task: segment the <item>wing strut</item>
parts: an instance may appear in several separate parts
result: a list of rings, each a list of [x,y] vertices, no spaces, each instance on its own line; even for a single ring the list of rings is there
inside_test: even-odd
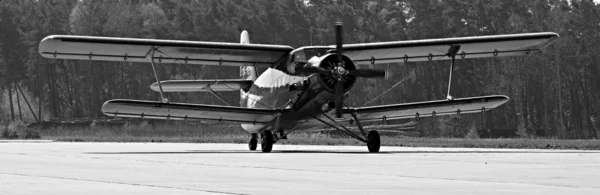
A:
[[[364,131],[363,127],[360,123],[359,118],[358,119],[357,115],[356,111],[355,111],[351,113],[351,115],[354,119],[356,123],[358,128],[365,138],[367,137],[367,133]]]
[[[354,133],[352,131],[341,125],[340,125],[334,120],[325,113],[323,113],[323,117],[324,116],[333,122],[334,124],[329,123],[326,121],[318,117],[312,117],[320,122],[327,125],[345,134],[362,142],[368,143],[367,142],[367,140],[362,138]],[[339,126],[336,126],[337,125]]]
[[[451,89],[452,77],[454,69],[455,61],[455,57],[458,52],[460,49],[460,45],[451,45],[450,47],[447,55],[450,57],[451,57],[451,65],[450,69],[448,87],[446,100],[453,100],[454,98],[450,95]]]
[[[209,87],[207,91],[211,93],[213,95],[218,99],[224,103],[225,105],[230,106],[223,98],[216,93],[213,89]]]
[[[154,56],[156,48],[154,46],[150,48],[150,50],[147,55],[149,55],[147,57],[150,62],[151,63],[155,78],[159,86],[161,98],[161,101],[164,103],[168,103],[168,99],[167,99],[164,97],[162,85],[158,76],[156,68],[154,61]]]
[[[363,142],[368,143],[368,139],[366,135],[366,134],[363,133],[364,137],[365,137],[364,139],[354,133],[349,129],[341,125],[337,122],[331,117],[324,113],[323,112],[323,116],[324,116],[334,123],[343,129],[347,132],[347,134],[352,136],[358,140]],[[324,123],[330,126],[336,128],[330,124]],[[358,121],[357,119],[357,124],[359,124]],[[337,129],[341,131],[339,128]],[[323,122],[322,120],[321,122]],[[362,131],[361,132],[362,134]]]

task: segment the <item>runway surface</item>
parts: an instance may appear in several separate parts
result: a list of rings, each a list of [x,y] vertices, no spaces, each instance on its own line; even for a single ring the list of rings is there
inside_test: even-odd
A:
[[[224,194],[441,194],[600,194],[600,151],[530,150],[498,149],[470,149],[382,147],[382,153],[374,154],[367,153],[366,146],[305,146],[275,145],[272,153],[249,152],[245,144],[189,144],[167,143],[28,143],[0,142],[0,194]]]

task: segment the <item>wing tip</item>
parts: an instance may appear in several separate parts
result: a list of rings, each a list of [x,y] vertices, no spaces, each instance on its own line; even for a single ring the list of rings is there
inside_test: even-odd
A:
[[[114,111],[118,112],[119,111],[114,109],[116,108],[114,103],[113,102],[117,100],[109,100],[105,102],[104,102],[101,108],[101,112],[106,115],[108,116],[110,115],[106,113],[112,112],[116,112]]]
[[[49,35],[41,40],[39,45],[38,48],[38,53],[42,56],[48,58],[53,58],[53,55],[48,54],[47,52],[51,52],[50,48],[52,48],[52,45],[55,43],[61,41],[59,40],[58,39],[59,35]]]
[[[480,98],[490,98],[498,100],[505,100],[507,101],[511,99],[508,96],[504,95],[490,95],[488,96],[480,96]],[[476,97],[469,97],[472,98],[478,98]]]
[[[496,102],[498,103],[496,103],[492,106],[491,107],[492,109],[500,106],[508,102],[511,99],[508,96],[504,95],[495,95],[491,96],[488,96],[497,100],[494,101]]]
[[[560,35],[558,33],[554,32],[547,32],[552,36],[550,38],[552,43],[555,39],[561,38],[560,37]]]
[[[547,42],[539,47],[539,49],[543,49],[547,47],[556,41],[561,36],[558,33],[554,32],[546,32],[542,33],[539,34],[543,34],[549,36]]]
[[[156,82],[154,83],[149,86],[151,90],[156,92],[160,92],[160,91],[159,87],[158,82]]]

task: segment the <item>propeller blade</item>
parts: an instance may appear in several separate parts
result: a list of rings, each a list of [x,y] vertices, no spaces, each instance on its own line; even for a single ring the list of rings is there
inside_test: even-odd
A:
[[[358,69],[354,70],[350,70],[348,74],[353,76],[360,77],[369,77],[373,78],[378,77],[386,77],[386,71],[384,70],[366,69]]]
[[[337,81],[335,88],[335,114],[337,118],[341,118],[342,114],[343,96],[343,82],[341,79]]]
[[[340,22],[336,22],[335,27],[336,44],[337,66],[340,67],[344,67],[342,66],[343,60],[343,34],[342,23]],[[337,118],[341,118],[342,116],[343,93],[343,79],[339,78],[335,86],[335,92],[334,96],[335,104],[335,114]]]
[[[321,74],[325,74],[330,72],[322,68],[318,67],[297,67],[296,70],[297,73],[314,74],[316,73]]]
[[[336,49],[337,57],[338,67],[341,67],[343,62],[342,58],[343,52],[343,34],[342,23],[340,22],[336,22],[335,26],[336,40]]]

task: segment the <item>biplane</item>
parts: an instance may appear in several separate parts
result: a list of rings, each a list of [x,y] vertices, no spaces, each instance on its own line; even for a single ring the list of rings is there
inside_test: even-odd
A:
[[[401,41],[349,44],[343,44],[342,23],[335,23],[335,45],[295,47],[283,45],[251,44],[247,31],[242,31],[240,43],[209,42],[86,36],[52,35],[43,39],[39,46],[39,53],[45,58],[135,62],[150,63],[157,81],[149,87],[160,94],[161,101],[118,99],[105,102],[101,110],[107,116],[176,120],[195,120],[239,123],[250,135],[248,147],[256,151],[259,139],[262,152],[271,152],[274,143],[287,137],[289,133],[320,126],[333,128],[367,144],[368,152],[378,152],[380,148],[380,136],[377,130],[366,131],[362,125],[366,123],[425,117],[485,112],[495,108],[507,102],[509,98],[503,95],[457,98],[451,96],[452,75],[456,59],[465,59],[525,55],[540,51],[558,38],[558,34],[549,32]],[[385,70],[365,67],[377,67],[383,64],[430,61],[447,60],[450,66],[447,98],[442,100],[362,107],[349,107],[344,102],[345,97],[359,78],[384,78],[389,74]],[[160,80],[155,66],[161,63],[190,64],[220,66],[236,66],[240,68],[240,79],[206,80]],[[240,92],[241,97],[240,106],[195,104],[170,102],[165,96],[168,92],[207,92],[219,98],[218,91]],[[360,132],[350,131],[349,125],[356,125]]]

